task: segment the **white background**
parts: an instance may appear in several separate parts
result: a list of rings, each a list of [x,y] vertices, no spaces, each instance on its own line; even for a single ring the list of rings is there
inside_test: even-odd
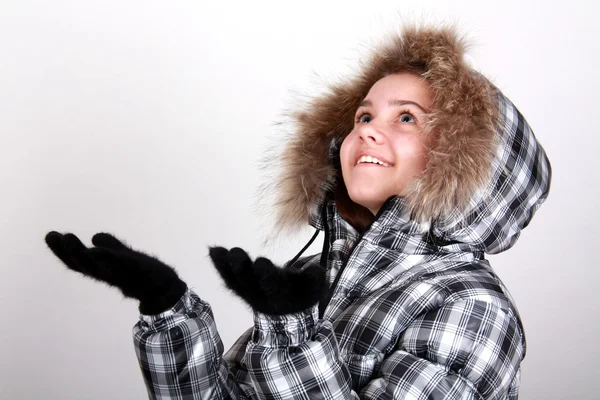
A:
[[[47,249],[42,238],[50,230],[76,233],[87,245],[95,232],[108,231],[176,267],[183,279],[211,304],[226,348],[251,324],[251,312],[222,286],[207,257],[208,245],[243,246],[252,256],[265,255],[280,263],[292,257],[312,234],[311,229],[282,240],[279,247],[261,248],[260,220],[252,211],[261,177],[257,162],[269,141],[279,133],[274,125],[297,91],[310,94],[315,86],[315,75],[338,76],[347,73],[374,40],[398,26],[400,15],[427,21],[457,21],[474,45],[470,51],[480,70],[505,92],[523,113],[550,157],[554,172],[550,196],[512,250],[489,258],[517,301],[526,329],[529,350],[523,364],[521,399],[597,399],[600,391],[598,299],[598,222],[599,51],[600,29],[591,2],[463,1],[319,1],[273,2],[43,1],[3,0],[0,6],[0,268],[0,399],[142,399],[147,397],[132,345],[131,329],[137,318],[137,304],[113,289],[68,271]],[[306,254],[319,252],[322,236]]]

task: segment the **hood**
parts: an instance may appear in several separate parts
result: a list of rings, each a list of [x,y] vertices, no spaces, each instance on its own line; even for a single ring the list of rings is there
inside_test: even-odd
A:
[[[308,100],[290,114],[292,129],[278,158],[282,170],[269,189],[275,191],[277,231],[297,229],[307,223],[319,228],[321,209],[335,189],[341,176],[336,158],[342,141],[353,129],[355,112],[373,84],[387,75],[404,71],[424,71],[421,76],[430,84],[433,95],[433,111],[427,115],[423,134],[434,134],[437,138],[424,171],[401,200],[410,217],[442,242],[466,244],[475,249],[491,253],[497,253],[511,247],[548,195],[551,177],[551,166],[544,151],[524,118],[510,100],[484,76],[470,68],[464,59],[466,43],[453,27],[422,27],[408,26],[376,47],[354,76],[329,85],[323,93]]]

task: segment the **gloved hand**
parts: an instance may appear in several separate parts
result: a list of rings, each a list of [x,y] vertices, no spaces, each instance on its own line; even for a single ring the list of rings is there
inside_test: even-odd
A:
[[[96,247],[87,248],[74,234],[68,233],[64,235],[53,231],[46,234],[45,241],[54,254],[70,269],[89,277],[116,287],[126,296],[140,301],[139,309],[142,314],[152,315],[165,311],[172,307],[184,293],[187,288],[186,283],[180,280],[174,269],[155,258],[127,246],[113,236],[107,233],[99,233],[93,236],[92,242]]]
[[[240,248],[234,248],[229,251],[222,247],[210,247],[209,254],[217,270],[225,282],[227,287],[249,304],[256,311],[272,315],[280,315],[299,312],[316,304],[327,292],[325,269],[318,265],[310,265],[304,269],[286,268],[277,267],[268,259],[260,257],[253,262],[245,251]]]

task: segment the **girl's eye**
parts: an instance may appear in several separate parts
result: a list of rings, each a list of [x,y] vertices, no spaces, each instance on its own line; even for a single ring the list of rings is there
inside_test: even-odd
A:
[[[409,113],[403,113],[400,117],[400,122],[411,123],[415,123],[415,120],[413,116]]]
[[[358,121],[358,122],[363,123],[368,123],[372,120],[372,116],[368,114],[363,114],[359,116]]]

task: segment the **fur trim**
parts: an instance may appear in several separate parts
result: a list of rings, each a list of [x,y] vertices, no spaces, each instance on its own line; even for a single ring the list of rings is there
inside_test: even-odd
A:
[[[284,169],[276,181],[276,228],[297,228],[307,222],[315,205],[321,203],[326,192],[334,188],[337,174],[328,152],[332,138],[343,140],[353,129],[355,111],[374,83],[389,74],[407,71],[425,71],[421,76],[430,84],[433,92],[433,112],[427,115],[423,134],[432,134],[436,137],[424,172],[414,183],[404,198],[414,219],[420,222],[427,222],[465,209],[476,190],[486,183],[497,142],[498,107],[495,87],[483,76],[471,69],[464,60],[465,44],[454,27],[422,27],[408,26],[403,29],[400,35],[390,38],[374,50],[371,56],[355,77],[329,86],[325,93],[308,101],[304,107],[291,114],[295,129],[280,159]]]

